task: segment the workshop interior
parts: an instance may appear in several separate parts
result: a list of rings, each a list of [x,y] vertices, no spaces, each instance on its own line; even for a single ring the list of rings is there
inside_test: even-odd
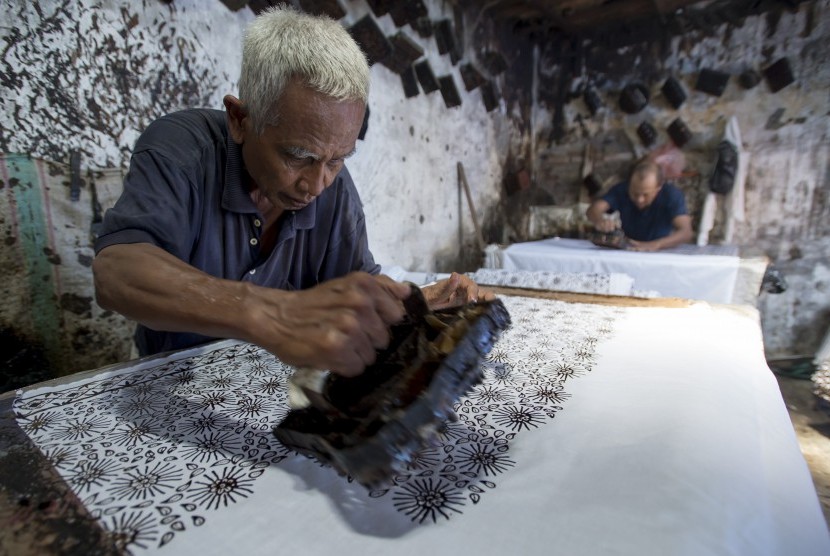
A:
[[[0,0],[0,202],[2,299],[0,320],[0,554],[421,554],[425,553],[830,555],[830,0],[77,0]],[[344,163],[377,272],[410,287],[400,315],[359,377],[284,361],[267,345],[231,335],[147,354],[136,346],[136,320],[102,304],[96,264],[115,219],[107,217],[136,175],[144,131],[161,117],[195,108],[230,112],[226,95],[238,95],[246,28],[275,9],[334,21],[364,54],[370,82],[359,134]],[[630,220],[646,213],[671,192],[674,202],[663,233],[646,237]],[[460,278],[481,293],[438,309],[428,292]],[[642,209],[633,190],[654,179],[654,194]],[[289,203],[279,223],[303,221]],[[181,235],[194,233],[196,223],[181,221]],[[294,147],[312,163],[320,156]],[[307,288],[290,283],[289,296]]]

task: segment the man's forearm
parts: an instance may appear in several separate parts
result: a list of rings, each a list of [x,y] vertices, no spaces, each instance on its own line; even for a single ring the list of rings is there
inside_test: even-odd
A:
[[[150,243],[108,246],[97,255],[93,265],[98,303],[104,308],[116,311],[153,329],[177,332],[191,332],[219,338],[233,338],[260,345],[290,365],[326,369],[348,376],[357,374],[374,361],[377,349],[386,348],[390,337],[389,327],[404,316],[403,300],[410,292],[410,287],[383,276],[372,276],[364,272],[356,272],[331,280],[307,290],[287,291],[213,277],[183,262]]]
[[[676,229],[669,235],[654,241],[657,243],[658,249],[667,249],[681,244],[690,242],[693,235],[690,230],[680,229]]]
[[[190,332],[217,337],[246,339],[248,335],[243,317],[245,304],[250,301],[251,289],[257,287],[246,283],[220,279],[209,275],[187,264],[158,247],[145,243],[115,245],[105,248],[96,256],[93,266],[97,301],[101,307],[118,312],[152,329],[176,332]]]
[[[598,203],[594,203],[587,209],[586,214],[587,218],[596,226],[600,224],[603,220],[603,217],[605,213],[605,209],[597,204]]]

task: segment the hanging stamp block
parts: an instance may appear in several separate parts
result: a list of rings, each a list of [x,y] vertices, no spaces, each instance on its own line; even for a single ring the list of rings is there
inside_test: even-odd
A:
[[[696,82],[695,89],[717,97],[722,95],[728,83],[730,75],[727,73],[710,69],[702,69],[699,74]]]
[[[787,58],[781,58],[764,70],[764,74],[771,90],[774,94],[795,81],[791,66]]]
[[[671,105],[676,109],[680,108],[687,98],[686,93],[681,83],[677,79],[670,75],[665,81],[661,89],[664,96]]]
[[[437,90],[441,87],[440,86],[427,59],[417,63],[416,63],[414,67],[416,75],[423,91],[428,94]]]
[[[453,79],[452,75],[446,75],[438,78],[441,94],[447,108],[452,108],[461,105],[462,101],[458,90]]]
[[[644,121],[638,127],[636,131],[642,143],[645,147],[649,147],[655,143],[657,138],[657,131],[654,126],[649,123]]]
[[[692,132],[680,118],[676,118],[669,126],[667,130],[670,137],[677,147],[681,148],[691,140],[693,136]]]

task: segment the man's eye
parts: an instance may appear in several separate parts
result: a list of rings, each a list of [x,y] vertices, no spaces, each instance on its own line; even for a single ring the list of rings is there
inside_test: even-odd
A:
[[[288,153],[287,158],[289,162],[294,165],[298,165],[307,164],[313,160],[309,157],[305,156],[300,156]]]

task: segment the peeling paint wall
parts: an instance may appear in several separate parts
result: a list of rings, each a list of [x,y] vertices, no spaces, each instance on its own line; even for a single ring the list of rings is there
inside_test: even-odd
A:
[[[141,130],[158,115],[189,107],[220,107],[223,94],[235,93],[243,30],[254,15],[248,7],[233,13],[219,0],[176,0],[172,4],[153,0],[80,0],[75,2],[0,0],[0,153],[18,153],[66,166],[73,150],[82,155],[80,199],[73,205],[83,239],[72,239],[75,248],[88,251],[92,244],[86,233],[95,219],[92,184],[97,183],[98,201],[105,206],[118,194],[107,181],[91,177],[104,170],[124,171],[133,145]],[[530,87],[510,87],[511,82],[530,83],[531,67],[517,66],[493,78],[500,92],[497,108],[487,113],[479,90],[466,91],[456,62],[438,51],[435,37],[421,37],[408,25],[397,29],[389,15],[375,18],[386,35],[401,30],[422,47],[436,74],[453,76],[462,105],[447,109],[439,91],[406,99],[399,76],[380,64],[373,65],[368,134],[349,164],[365,206],[372,250],[379,263],[423,271],[471,270],[479,266],[482,254],[477,247],[468,205],[459,188],[455,164],[462,161],[487,241],[499,241],[515,225],[508,212],[520,213],[520,206],[503,195],[504,174],[518,169],[515,161],[528,159]],[[476,62],[481,49],[503,48],[510,38],[493,39],[498,30],[472,5],[463,14],[441,0],[426,1],[431,20],[447,19],[462,24],[456,31],[461,45],[462,61]],[[79,322],[73,317],[62,322],[71,337],[80,327],[119,329],[122,343],[129,342],[130,325],[116,326],[85,306],[92,285],[88,265],[76,269],[62,268],[78,286],[65,299],[69,309],[74,298],[84,301]],[[126,357],[123,346],[109,352],[94,341],[75,345],[79,353],[97,353],[99,366]],[[370,10],[363,0],[344,3],[349,11],[341,23],[351,25]],[[61,373],[91,367],[89,359],[77,358],[61,367]],[[62,187],[52,192],[64,201],[69,192]],[[518,60],[526,50],[513,47],[511,57]],[[58,230],[56,242],[69,242]],[[61,310],[59,295],[50,302]],[[7,272],[6,279],[20,279]]]
[[[559,205],[569,206],[588,197],[581,180],[587,151],[592,154],[593,169],[608,187],[623,178],[631,161],[648,152],[634,131],[641,122],[648,121],[658,130],[658,146],[669,141],[666,128],[679,116],[695,135],[682,149],[687,165],[678,184],[684,190],[696,227],[727,119],[736,115],[741,129],[743,146],[750,158],[746,192],[746,220],[737,224],[734,243],[767,254],[786,277],[790,289],[781,295],[761,294],[759,302],[768,357],[812,355],[830,325],[830,301],[828,277],[830,262],[830,80],[830,1],[802,2],[796,9],[771,12],[716,26],[711,33],[699,32],[604,51],[585,43],[570,61],[578,61],[576,71],[562,62],[562,52],[553,46],[543,50],[540,66],[540,113],[535,130],[538,140],[535,186]],[[750,68],[759,72],[784,56],[793,68],[795,82],[774,93],[765,80],[749,90],[739,85],[738,75]],[[647,84],[651,99],[647,107],[639,114],[627,115],[618,107],[619,92],[627,83],[637,80]],[[726,72],[731,76],[720,98],[695,90],[696,78],[703,67]],[[659,89],[670,74],[680,81],[689,98],[678,110],[669,104]],[[592,117],[580,95],[589,84],[597,90],[604,106]],[[723,215],[719,217],[710,239],[715,243],[723,237]]]
[[[500,242],[506,219],[502,205],[504,170],[507,166],[511,143],[522,143],[521,114],[510,114],[521,109],[518,99],[502,99],[498,108],[488,113],[482,101],[480,90],[466,91],[458,70],[460,62],[477,62],[476,55],[488,46],[485,38],[492,35],[489,21],[477,21],[471,17],[464,17],[464,59],[454,65],[449,54],[439,54],[434,37],[423,38],[409,26],[396,28],[390,16],[385,15],[375,20],[387,36],[401,30],[421,46],[436,76],[451,75],[463,101],[459,107],[447,108],[439,90],[405,99],[400,77],[381,64],[374,64],[371,71],[370,114],[368,133],[349,165],[365,206],[371,248],[378,262],[414,270],[450,271],[475,269],[481,265],[482,253],[477,247],[469,208],[458,182],[456,164],[462,162],[471,189],[478,218],[485,230],[485,239]],[[433,21],[455,17],[451,6],[443,2],[426,2]],[[349,13],[341,22],[348,26],[368,13],[368,9],[361,1],[348,4]],[[509,77],[501,76],[498,83],[503,83]]]
[[[141,130],[153,119],[170,111],[199,106],[221,106],[221,98],[236,82],[241,54],[240,43],[244,24],[254,16],[249,10],[232,13],[220,1],[180,0],[168,5],[155,0],[81,0],[70,2],[51,0],[0,0],[0,10],[4,14],[0,50],[2,98],[0,102],[0,152],[26,153],[56,161],[64,160],[72,150],[80,150],[87,166],[120,167],[128,162],[130,151]]]

